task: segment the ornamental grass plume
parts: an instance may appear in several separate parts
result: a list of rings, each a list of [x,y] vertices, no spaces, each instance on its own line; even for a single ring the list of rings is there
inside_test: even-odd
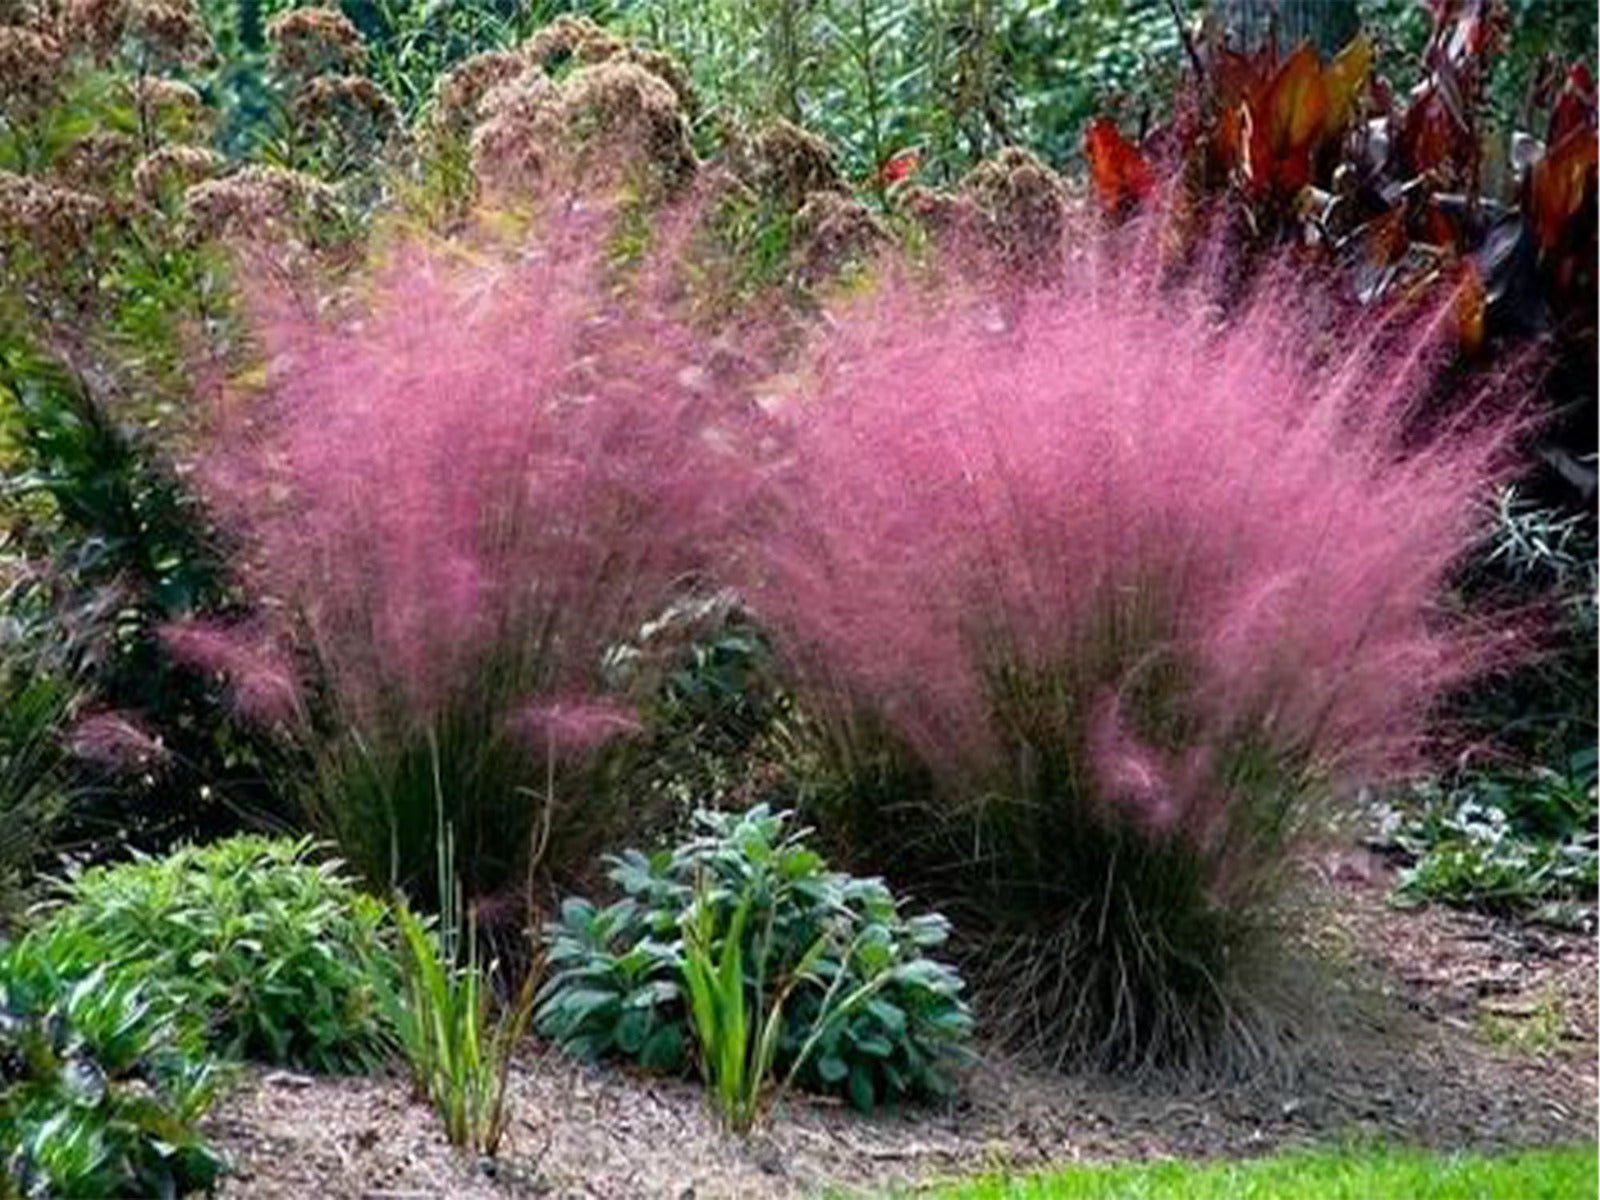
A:
[[[770,516],[748,546],[747,596],[776,637],[843,781],[831,813],[835,835],[864,863],[924,892],[954,918],[991,1021],[1017,1041],[1063,1060],[1105,1068],[1250,1067],[1276,1061],[1294,1038],[1270,969],[1286,959],[1274,937],[1295,850],[1362,785],[1411,769],[1426,756],[1435,703],[1508,653],[1508,635],[1451,614],[1446,581],[1474,538],[1483,487],[1506,462],[1519,422],[1488,394],[1451,397],[1449,411],[1425,421],[1450,332],[1451,306],[1359,327],[1301,301],[1305,283],[1277,273],[1221,316],[1217,269],[1178,283],[1158,271],[1160,237],[1127,232],[1074,234],[1057,282],[1022,297],[933,296],[891,283],[841,316],[787,412],[788,454],[773,472]]]
[[[627,287],[598,268],[605,215],[546,217],[538,242],[510,262],[500,248],[398,244],[373,272],[358,312],[335,324],[274,296],[257,297],[269,379],[266,398],[225,423],[205,470],[211,496],[245,547],[248,582],[307,663],[302,732],[322,767],[306,801],[312,816],[366,876],[429,896],[439,827],[452,828],[467,895],[494,895],[515,880],[536,831],[544,869],[558,877],[583,871],[610,833],[637,835],[647,816],[632,802],[590,786],[600,745],[632,728],[626,700],[607,696],[602,659],[705,563],[714,534],[736,502],[737,461],[718,440],[733,429],[697,362],[697,343],[668,317],[644,270]],[[256,650],[232,656],[185,628],[169,645],[197,647],[196,663],[227,675],[242,702],[265,697],[278,715],[301,703],[274,676],[252,690],[253,662],[271,675],[277,660]]]

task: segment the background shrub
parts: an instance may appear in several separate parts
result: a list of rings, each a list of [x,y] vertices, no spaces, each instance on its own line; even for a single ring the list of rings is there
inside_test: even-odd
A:
[[[88,1197],[185,1194],[212,1187],[222,1163],[192,1127],[215,1094],[218,1073],[205,1058],[198,1031],[153,989],[129,975],[106,970],[98,943],[73,930],[50,930],[0,947],[0,1146],[9,1182],[4,1194]]]
[[[786,815],[758,807],[742,814],[701,812],[698,837],[649,856],[633,850],[611,860],[610,877],[624,898],[602,908],[579,898],[564,903],[560,920],[547,928],[549,977],[535,1018],[539,1029],[581,1057],[622,1056],[655,1070],[682,1071],[695,1053],[683,980],[685,920],[699,897],[715,911],[716,953],[744,904],[742,963],[755,1024],[767,1013],[767,1004],[787,985],[820,937],[826,946],[784,1001],[774,1064],[778,1078],[787,1075],[820,1022],[831,989],[836,1000],[877,979],[884,982],[864,1003],[830,1022],[794,1078],[807,1090],[844,1095],[859,1107],[944,1094],[972,1027],[956,972],[926,954],[945,943],[947,924],[937,914],[905,917],[884,883],[829,870]]]
[[[84,871],[62,884],[60,901],[45,923],[50,935],[84,939],[108,972],[140,981],[150,992],[196,1018],[214,1050],[223,1055],[330,1070],[364,1069],[382,1055],[387,1036],[378,1014],[375,974],[394,976],[394,933],[385,904],[356,890],[337,861],[318,861],[314,843],[241,836],[200,847],[185,847],[163,858],[140,857],[131,862]]]
[[[1277,1043],[1257,966],[1293,849],[1356,785],[1418,763],[1433,705],[1501,649],[1444,610],[1451,570],[1476,539],[1480,495],[1510,427],[1467,398],[1426,433],[1413,420],[1448,312],[1328,339],[1331,312],[1299,312],[1277,276],[1215,327],[1205,273],[1186,286],[1160,275],[1142,238],[1089,233],[1074,243],[1058,286],[1002,303],[910,297],[892,287],[842,321],[792,410],[790,454],[772,480],[777,514],[750,543],[750,602],[788,660],[803,704],[819,718],[844,788],[828,816],[856,858],[919,888],[951,913],[993,1021],[1016,1038],[1066,1057],[1126,1066],[1193,1062],[1215,1050],[1257,1060]]]

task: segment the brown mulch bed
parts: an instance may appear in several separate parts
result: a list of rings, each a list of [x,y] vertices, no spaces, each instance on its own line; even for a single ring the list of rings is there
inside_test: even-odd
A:
[[[1596,951],[1593,937],[1437,908],[1398,911],[1387,906],[1388,872],[1375,860],[1349,860],[1332,869],[1331,938],[1346,945],[1354,967],[1371,966],[1385,1020],[1304,1065],[1296,1076],[1239,1087],[1183,1090],[1048,1073],[992,1056],[973,1069],[958,1100],[944,1109],[863,1118],[839,1106],[793,1097],[759,1135],[742,1142],[719,1133],[695,1085],[576,1064],[551,1051],[532,1049],[513,1071],[513,1125],[497,1162],[480,1167],[451,1153],[429,1109],[411,1100],[406,1083],[391,1079],[314,1079],[254,1069],[209,1120],[208,1129],[237,1168],[222,1196],[380,1200],[541,1196],[623,1198],[800,1197],[831,1188],[878,1190],[980,1171],[1086,1159],[1235,1156],[1361,1135],[1433,1147],[1510,1147],[1593,1140],[1596,1120]],[[1523,1021],[1540,1036],[1517,1037]]]

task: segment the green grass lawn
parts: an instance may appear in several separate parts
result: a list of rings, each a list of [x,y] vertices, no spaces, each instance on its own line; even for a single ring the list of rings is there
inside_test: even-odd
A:
[[[1181,1162],[1073,1168],[1034,1176],[989,1177],[932,1191],[937,1200],[1300,1200],[1596,1200],[1597,1154],[1595,1146],[1491,1156],[1473,1154],[1439,1155],[1408,1151],[1360,1150],[1284,1156],[1237,1163],[1191,1164]]]

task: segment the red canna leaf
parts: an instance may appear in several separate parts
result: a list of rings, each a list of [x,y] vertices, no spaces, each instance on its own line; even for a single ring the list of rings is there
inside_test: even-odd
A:
[[[1589,128],[1572,128],[1557,142],[1549,146],[1543,158],[1533,166],[1529,179],[1527,216],[1532,225],[1540,252],[1549,252],[1559,245],[1570,222],[1595,203],[1597,160],[1597,146],[1594,132]]]
[[[1477,268],[1470,259],[1464,263],[1453,305],[1459,343],[1462,353],[1468,357],[1475,357],[1484,347],[1487,327],[1487,291]]]
[[[1596,100],[1594,81],[1584,63],[1577,63],[1569,71],[1554,105],[1546,134],[1546,143],[1552,145],[1577,128],[1593,130],[1595,124]]]
[[[1097,118],[1089,123],[1085,136],[1085,153],[1089,163],[1091,180],[1102,206],[1108,211],[1117,211],[1130,202],[1138,202],[1150,194],[1155,184],[1153,171],[1139,150],[1121,135],[1114,122],[1106,118]]]
[[[1307,42],[1282,63],[1264,87],[1244,104],[1242,126],[1245,153],[1244,172],[1256,193],[1272,192],[1282,196],[1292,196],[1311,181],[1312,154],[1328,120],[1328,95],[1316,51]]]
[[[916,148],[907,148],[896,153],[884,163],[880,173],[880,178],[885,185],[894,185],[914,176],[921,166],[920,153]]]
[[[1338,137],[1347,126],[1353,114],[1356,99],[1366,87],[1374,59],[1374,45],[1364,33],[1356,37],[1339,52],[1322,73],[1327,100],[1323,136],[1329,138]]]

